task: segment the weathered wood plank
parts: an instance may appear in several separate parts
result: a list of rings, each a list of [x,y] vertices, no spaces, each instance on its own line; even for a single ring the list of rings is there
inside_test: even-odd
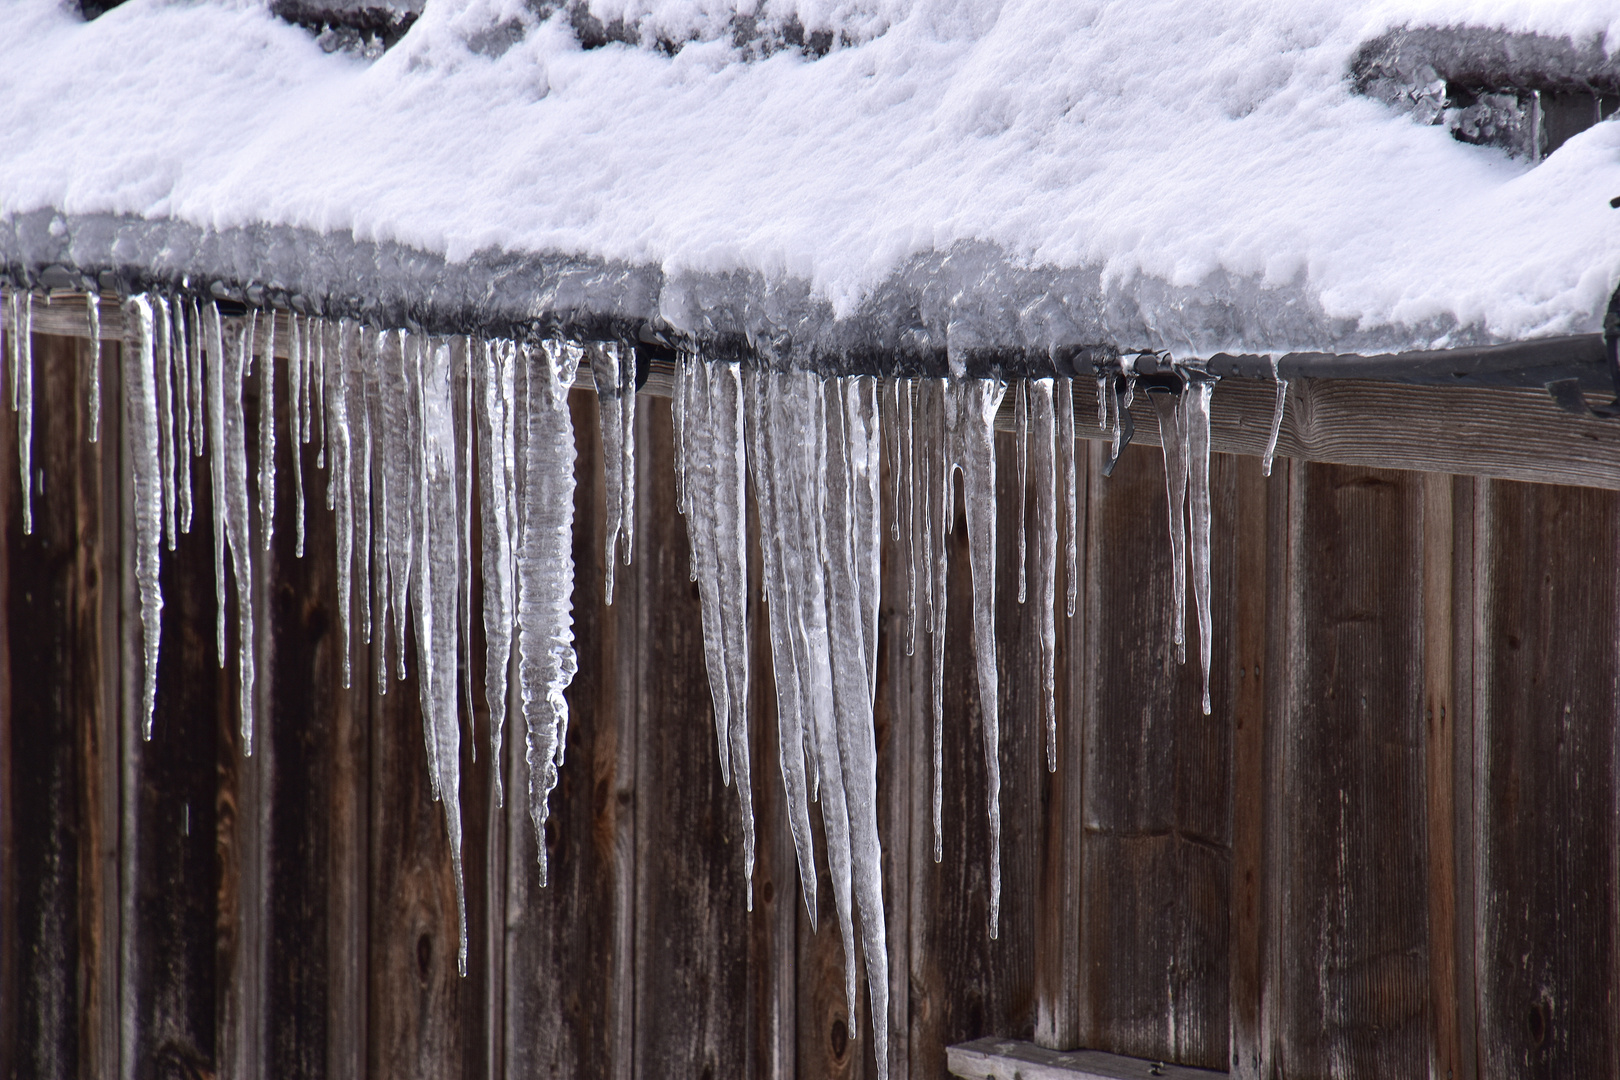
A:
[[[1275,1070],[1292,1077],[1418,1075],[1429,1069],[1426,825],[1423,704],[1423,491],[1421,479],[1411,474],[1310,464],[1290,469],[1286,621],[1272,630],[1284,639],[1286,691],[1279,714],[1280,744],[1270,781],[1269,815],[1276,832],[1279,892],[1273,897],[1277,933],[1272,1036]]]
[[[1430,1076],[1457,1077],[1463,1068],[1457,997],[1456,947],[1457,887],[1455,860],[1455,663],[1455,543],[1454,494],[1455,478],[1442,474],[1422,475],[1423,522],[1423,656],[1428,884],[1428,935]]]
[[[1620,1056],[1620,932],[1615,883],[1620,874],[1620,815],[1618,811],[1616,670],[1620,663],[1620,577],[1616,557],[1620,534],[1620,499],[1610,493],[1493,482],[1479,508],[1482,543],[1478,558],[1481,623],[1476,648],[1477,680],[1475,813],[1480,1076],[1614,1076]]]
[[[635,970],[636,995],[635,1056],[637,1077],[662,1077],[672,1068],[703,1080],[730,1075],[747,1065],[749,1050],[746,902],[736,792],[721,783],[701,636],[701,620],[696,585],[689,580],[685,523],[674,509],[674,485],[665,448],[672,446],[672,417],[666,402],[641,400],[648,414],[646,456],[656,465],[637,494],[644,511],[637,534],[647,542],[633,570],[641,598],[638,655],[636,835],[637,856]]]
[[[1234,458],[1234,515],[1230,526],[1234,560],[1231,639],[1226,648],[1235,664],[1236,678],[1232,690],[1232,857],[1229,910],[1229,1049],[1232,1075],[1249,1080],[1261,1080],[1266,1055],[1262,1025],[1264,908],[1266,735],[1266,678],[1270,673],[1267,653],[1268,563],[1277,546],[1269,510],[1274,495],[1280,501],[1286,498],[1287,463],[1268,480],[1254,458]]]
[[[1148,1080],[1159,1077],[1175,1080],[1214,1080],[1227,1074],[1161,1062],[1128,1057],[1092,1050],[1057,1052],[1026,1043],[990,1037],[950,1047],[948,1051],[949,1068],[953,1075],[973,1080]]]
[[[7,885],[0,893],[0,1060],[7,1075],[50,1077],[90,1076],[115,1072],[118,1063],[116,953],[105,917],[118,914],[116,865],[105,854],[116,849],[116,788],[108,789],[105,764],[117,762],[116,700],[104,696],[109,654],[103,651],[104,608],[116,608],[116,591],[109,597],[100,561],[108,545],[102,508],[104,457],[117,461],[116,441],[90,445],[85,438],[79,378],[88,349],[80,342],[36,336],[34,461],[39,474],[49,479],[50,498],[35,496],[33,536],[22,535],[19,480],[13,449],[0,479],[0,567],[0,757],[0,881]],[[0,408],[0,440],[8,449],[17,446],[15,413]]]
[[[1092,689],[1084,716],[1081,1044],[1096,1049],[1221,1068],[1227,1057],[1231,733],[1234,462],[1225,456],[1212,462],[1211,484],[1215,521],[1212,557],[1213,662],[1210,687],[1216,715],[1202,717],[1198,625],[1188,570],[1186,662],[1178,665],[1172,638],[1172,594],[1164,475],[1159,453],[1133,446],[1108,479],[1101,476],[1101,446],[1091,456],[1086,619],[1098,630],[1091,638],[1088,681]]]
[[[1039,855],[1036,770],[1044,771],[1044,727],[1024,705],[1019,723],[1004,709],[1000,737],[1002,825],[1002,906],[999,938],[989,937],[989,841],[980,707],[972,640],[973,597],[966,524],[959,493],[954,531],[946,538],[949,554],[944,692],[943,861],[932,863],[931,767],[926,735],[913,750],[912,887],[909,915],[911,964],[910,1066],[913,1076],[942,1076],[946,1045],[991,1032],[1028,1039],[1035,1025],[1034,956],[1036,862]],[[1016,592],[1016,461],[1011,440],[998,435],[997,631],[1007,634]],[[931,705],[923,704],[912,712],[919,732],[929,731]],[[927,648],[927,637],[919,629],[918,652]],[[1001,701],[1007,702],[1010,686],[1001,680]],[[930,688],[915,697],[930,703]],[[922,679],[929,679],[928,666],[919,666]],[[1038,689],[1038,677],[1024,681]]]
[[[636,790],[633,759],[637,686],[620,678],[626,653],[632,654],[639,592],[635,567],[622,568],[613,607],[604,605],[604,501],[595,395],[573,394],[570,401],[578,455],[573,556],[575,561],[574,630],[580,670],[566,694],[571,710],[565,763],[551,797],[546,832],[549,884],[538,885],[534,828],[529,816],[522,710],[509,714],[506,737],[508,764],[505,824],[507,847],[505,1056],[508,1076],[626,1076],[633,1062],[630,1043],[618,1041],[633,1034],[632,961],[621,927],[633,899],[634,866],[627,865],[622,848],[633,835]]]

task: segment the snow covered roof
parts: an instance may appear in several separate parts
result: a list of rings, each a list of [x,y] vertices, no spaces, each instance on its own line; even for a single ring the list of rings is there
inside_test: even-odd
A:
[[[1392,351],[1478,345],[1598,331],[1620,273],[1620,125],[1598,122],[1620,92],[1620,3],[1399,0],[1273,4],[947,0],[594,0],[561,10],[509,0],[428,3],[394,47],[324,51],[314,34],[253,1],[190,4],[132,0],[87,23],[57,0],[17,0],[0,48],[0,252],[18,275],[53,266],[284,292],[313,307],[437,325],[524,325],[623,335],[648,325],[689,335],[709,348],[828,368],[1018,361],[1075,348],[1167,349],[1179,354]]]

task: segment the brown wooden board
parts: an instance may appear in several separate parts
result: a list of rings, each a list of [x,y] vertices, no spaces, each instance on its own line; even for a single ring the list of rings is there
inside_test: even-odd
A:
[[[634,1051],[637,1076],[650,1079],[674,1071],[703,1080],[735,1074],[751,1059],[748,1014],[748,931],[737,792],[721,784],[703,650],[697,588],[689,579],[685,522],[674,510],[674,486],[665,449],[673,445],[672,418],[666,402],[648,402],[643,451],[653,469],[640,475],[648,482],[638,489],[638,543],[646,542],[632,571],[640,596],[637,687],[635,997]]]
[[[67,1077],[117,1069],[117,1044],[106,1038],[109,1019],[116,1023],[116,986],[104,975],[117,962],[101,916],[117,909],[117,866],[102,854],[116,851],[116,819],[103,816],[110,799],[116,810],[116,789],[108,791],[101,760],[117,751],[116,702],[104,697],[104,669],[117,655],[104,649],[102,608],[109,600],[100,560],[110,541],[102,505],[104,457],[118,458],[116,440],[91,446],[85,438],[81,372],[90,352],[82,342],[36,336],[33,461],[54,497],[34,499],[34,534],[23,535],[15,449],[0,477],[0,558],[4,558],[0,627],[0,763],[0,881],[7,883],[0,912],[0,1059],[8,1076]],[[4,407],[0,412],[0,440],[13,449],[17,444],[16,415]]]
[[[1290,469],[1285,625],[1281,627],[1284,691],[1277,723],[1267,805],[1278,864],[1268,911],[1274,927],[1272,1046],[1277,1073],[1299,1077],[1420,1075],[1429,1065],[1422,606],[1423,491],[1420,477],[1387,471],[1309,464]]]
[[[1616,881],[1620,879],[1620,817],[1617,813],[1617,642],[1620,638],[1620,580],[1615,549],[1620,540],[1620,500],[1608,493],[1493,481],[1479,508],[1479,632],[1476,644],[1475,853],[1480,1076],[1613,1076],[1620,1060],[1620,950]]]
[[[571,402],[578,456],[574,538],[575,580],[574,629],[580,669],[567,693],[571,711],[565,762],[552,795],[546,831],[550,882],[542,889],[538,882],[534,828],[528,813],[528,770],[524,760],[524,727],[520,708],[507,718],[506,751],[509,760],[505,822],[508,849],[506,919],[506,1054],[510,1076],[627,1076],[633,1061],[631,1048],[615,1040],[619,1012],[630,1006],[630,961],[616,932],[631,897],[634,867],[621,858],[621,847],[634,831],[635,773],[624,774],[636,699],[635,685],[618,679],[621,640],[632,637],[639,593],[633,568],[621,568],[614,606],[603,604],[604,506],[596,405],[589,396],[574,393]]]
[[[1223,1068],[1227,1054],[1228,902],[1230,864],[1232,530],[1235,468],[1230,458],[1217,458],[1210,473],[1215,526],[1212,556],[1214,643],[1211,688],[1214,716],[1202,716],[1198,629],[1189,557],[1185,664],[1178,664],[1172,638],[1172,586],[1167,504],[1161,454],[1142,446],[1128,451],[1109,478],[1101,477],[1101,453],[1091,455],[1086,618],[1095,627],[1087,675],[1092,691],[1085,707],[1082,848],[1081,1042],[1090,1049]]]

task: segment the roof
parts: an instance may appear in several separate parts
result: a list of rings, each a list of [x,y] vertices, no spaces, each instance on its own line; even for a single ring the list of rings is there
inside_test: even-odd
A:
[[[88,23],[51,0],[21,0],[0,54],[0,254],[19,275],[58,266],[266,289],[314,305],[442,324],[508,322],[615,330],[653,326],[726,350],[825,367],[1037,359],[1079,347],[1189,354],[1437,350],[1597,332],[1620,270],[1620,124],[1545,129],[1584,93],[1596,120],[1620,85],[1607,45],[1620,25],[1620,4],[1371,4],[1071,3],[878,0],[867,3],[598,2],[559,11],[499,0],[428,6],[390,49],[343,49],[251,2],[180,5],[133,0]]]

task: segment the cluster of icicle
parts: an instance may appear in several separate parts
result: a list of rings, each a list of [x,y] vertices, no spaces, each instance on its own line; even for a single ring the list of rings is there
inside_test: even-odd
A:
[[[424,731],[435,797],[443,801],[458,890],[463,974],[467,957],[459,808],[460,701],[471,703],[472,558],[479,557],[492,760],[499,763],[514,649],[541,880],[546,880],[544,825],[566,746],[567,688],[576,670],[571,613],[575,443],[567,399],[581,362],[588,363],[599,395],[607,498],[606,600],[612,603],[616,555],[630,561],[635,495],[635,358],[624,346],[441,337],[285,313],[226,316],[210,301],[143,293],[124,302],[123,420],[132,467],[135,553],[144,661],[142,733],[151,738],[160,627],[159,546],[192,528],[192,459],[206,458],[212,484],[219,663],[226,664],[226,572],[236,585],[242,748],[252,753],[255,695],[252,551],[269,547],[275,514],[277,411],[270,365],[279,348],[286,358],[288,437],[315,450],[336,524],[336,569],[345,684],[355,635],[376,648],[378,693],[406,674],[405,618],[414,626]],[[1000,379],[880,379],[766,371],[684,354],[676,368],[673,406],[678,507],[687,518],[722,777],[739,791],[750,910],[755,849],[749,764],[747,488],[755,494],[777,705],[780,765],[804,902],[814,925],[818,901],[809,804],[819,803],[845,960],[850,1031],[856,1031],[855,913],[859,914],[880,1075],[887,1074],[888,968],[877,812],[875,706],[881,540],[885,517],[904,570],[905,654],[913,655],[921,628],[932,650],[933,859],[942,859],[942,738],[948,536],[956,526],[955,473],[961,472],[973,598],[973,638],[988,784],[991,937],[999,930],[1000,865],[998,672],[995,647],[996,477],[995,421],[1007,389]],[[1057,767],[1055,666],[1058,541],[1064,540],[1067,615],[1076,611],[1078,530],[1073,386],[1068,378],[1037,378],[1015,384],[1013,411],[1019,485],[1018,602],[1036,606],[1049,771]],[[1153,393],[1164,449],[1174,570],[1174,640],[1184,660],[1185,558],[1190,540],[1207,713],[1209,709],[1210,378],[1192,378],[1183,393]],[[25,532],[31,530],[31,293],[14,289],[5,300],[12,407],[18,410]],[[1099,423],[1119,439],[1135,383],[1127,371],[1114,394],[1101,382]],[[89,296],[91,439],[99,430],[99,297]],[[259,360],[257,479],[250,485],[244,386]],[[297,556],[304,556],[303,470],[292,475]],[[1033,493],[1034,554],[1028,559],[1027,500]],[[476,511],[484,540],[475,552],[469,528]],[[883,458],[890,483],[884,515]]]

